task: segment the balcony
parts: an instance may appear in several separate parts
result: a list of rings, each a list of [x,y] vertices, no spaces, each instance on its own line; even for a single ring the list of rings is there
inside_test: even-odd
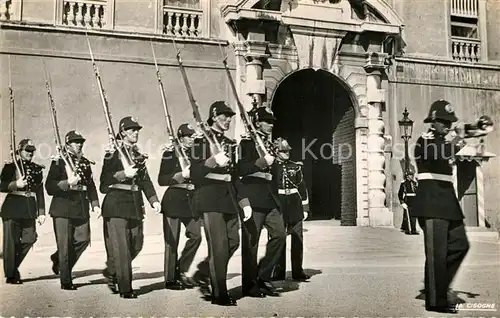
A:
[[[193,38],[202,37],[203,33],[202,23],[203,9],[190,8],[167,6],[163,6],[163,34],[179,37],[188,37]]]
[[[479,14],[478,4],[478,0],[451,0],[451,15],[454,16],[469,18],[477,18]]]
[[[99,29],[104,28],[107,24],[106,18],[107,14],[107,0],[88,0],[84,1],[74,0],[63,0],[61,23],[63,25],[75,27],[87,27]]]
[[[477,62],[481,60],[481,40],[479,39],[464,38],[456,37],[452,37],[452,56],[454,60],[462,62]]]

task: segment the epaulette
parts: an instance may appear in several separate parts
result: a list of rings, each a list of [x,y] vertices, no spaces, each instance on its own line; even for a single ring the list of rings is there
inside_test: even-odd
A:
[[[429,132],[423,133],[422,136],[423,139],[435,139],[434,133],[431,131]]]
[[[7,160],[4,160],[4,164],[13,164],[14,161],[11,159]]]
[[[166,152],[164,151],[172,152],[176,149],[175,148],[174,144],[170,143],[171,144],[166,144],[162,145],[161,150],[161,152]]]
[[[31,163],[37,168],[41,169],[45,169],[45,166],[44,165],[33,162]]]
[[[89,159],[83,156],[82,155],[81,160],[85,161],[90,164],[94,165],[96,164],[95,161]]]
[[[111,154],[115,152],[116,150],[116,148],[114,147],[109,147],[104,149],[105,151],[105,153],[107,153]]]
[[[303,166],[303,162],[301,161],[298,161],[294,162],[298,165],[299,165]]]
[[[59,153],[58,153],[54,155],[53,155],[50,157],[51,161],[57,161],[61,159],[61,157]]]

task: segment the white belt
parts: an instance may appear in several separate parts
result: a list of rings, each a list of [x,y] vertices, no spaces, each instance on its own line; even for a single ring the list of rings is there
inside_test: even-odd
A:
[[[205,177],[205,178],[222,181],[229,182],[231,182],[231,178],[232,179],[230,174],[224,174],[212,173],[208,173]]]
[[[417,174],[417,179],[420,180],[437,180],[442,181],[449,182],[453,183],[453,178],[451,175],[447,175],[435,173],[431,173],[427,172],[428,173],[421,173]]]
[[[195,188],[194,184],[186,183],[182,183],[184,184],[178,184],[170,185],[169,188],[180,188],[188,190],[194,190]]]
[[[254,173],[244,176],[247,177],[255,177],[265,179],[269,181],[273,180],[272,179],[272,175],[271,173],[261,172],[254,172]]]
[[[27,191],[13,191],[9,193],[14,195],[28,197],[33,197],[35,196],[35,192]]]
[[[139,189],[138,185],[122,184],[112,184],[114,185],[110,185],[109,188],[122,190],[133,191],[139,191]]]
[[[70,190],[77,191],[87,191],[87,186],[85,185],[73,185],[69,187]]]
[[[278,189],[278,194],[289,195],[297,193],[299,193],[299,192],[297,188],[294,188],[290,189]]]
[[[416,193],[407,193],[406,195],[407,197],[410,196],[416,196]]]

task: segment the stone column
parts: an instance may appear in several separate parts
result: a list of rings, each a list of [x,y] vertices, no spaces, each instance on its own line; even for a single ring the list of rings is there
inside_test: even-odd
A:
[[[270,54],[266,53],[268,42],[255,40],[246,40],[240,48],[239,54],[245,58],[245,81],[244,85],[241,85],[240,92],[242,93],[240,96],[241,101],[246,111],[251,110],[253,106],[252,103],[255,100],[258,106],[262,106],[263,98],[266,93],[265,82],[263,79],[263,66]],[[241,134],[245,133],[245,129],[240,118],[239,110],[235,110],[238,117],[236,121],[235,130],[236,137],[238,140]]]
[[[367,74],[366,82],[368,111],[368,176],[368,195],[369,217],[370,226],[392,226],[393,222],[393,216],[385,204],[386,199],[385,186],[386,179],[385,172],[385,140],[384,136],[385,132],[385,124],[382,117],[382,113],[385,107],[385,90],[381,89],[382,75],[385,69],[384,60],[384,56],[369,52],[367,62],[364,67]]]

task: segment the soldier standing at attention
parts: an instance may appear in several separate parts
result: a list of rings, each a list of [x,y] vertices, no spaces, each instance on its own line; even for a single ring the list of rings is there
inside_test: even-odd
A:
[[[254,140],[248,137],[242,139],[240,143],[241,157],[238,163],[238,172],[242,182],[244,191],[250,201],[253,213],[251,222],[255,222],[256,233],[248,233],[244,227],[242,238],[242,284],[243,294],[251,297],[278,296],[276,289],[271,282],[272,271],[277,264],[284,248],[286,241],[286,232],[282,215],[279,209],[279,200],[272,186],[273,176],[271,168],[275,158],[270,155],[259,157]],[[272,113],[265,107],[260,107],[253,111],[252,115],[257,131],[265,145],[268,152],[272,153],[271,133],[276,119]],[[259,239],[263,226],[267,229],[269,236],[265,255],[258,265],[257,260]],[[250,235],[257,235],[251,240]]]
[[[102,215],[104,219],[104,231],[107,256],[107,267],[103,272],[113,292],[117,292],[115,282],[118,286],[118,291],[122,298],[137,298],[137,294],[132,290],[132,262],[142,249],[144,236],[143,231],[144,205],[142,191],[157,214],[161,211],[161,206],[145,165],[145,156],[138,151],[137,146],[139,132],[142,127],[134,118],[129,116],[120,119],[118,136],[122,143],[121,148],[125,154],[129,154],[133,164],[124,168],[122,161],[127,158],[121,158],[118,151],[106,154],[100,178],[100,191],[105,194],[102,206]]]
[[[292,277],[294,280],[305,281],[311,277],[303,271],[303,220],[307,219],[309,210],[309,203],[307,189],[304,181],[301,162],[294,162],[290,160],[290,155],[291,147],[284,138],[279,138],[273,143],[277,154],[277,161],[274,167],[275,171],[275,184],[280,201],[285,224],[291,237],[291,257]],[[273,280],[284,280],[286,272],[286,248],[283,248],[278,264],[275,267],[273,273]]]
[[[224,132],[229,129],[231,120],[235,113],[224,101],[216,101],[210,107],[207,123],[211,126],[209,132],[219,143],[224,148],[222,152],[216,153],[215,149],[211,150],[211,146],[206,137],[195,140],[191,170],[191,176],[196,188],[193,200],[193,207],[196,212],[203,214],[204,226],[208,247],[212,304],[227,306],[235,306],[236,302],[228,293],[226,280],[229,260],[239,246],[239,222],[238,215],[241,207],[244,215],[242,218],[244,222],[251,217],[252,211],[248,199],[243,197],[238,191],[240,187],[235,165],[236,153],[236,142],[225,136]]]
[[[22,284],[21,276],[18,269],[22,262],[37,239],[36,227],[35,220],[38,220],[39,226],[43,224],[45,220],[45,202],[43,190],[43,172],[44,166],[37,164],[32,161],[36,148],[34,142],[30,139],[24,139],[20,141],[16,158],[21,157],[16,161],[20,170],[18,173],[15,162],[10,162],[5,164],[1,172],[0,179],[0,190],[7,194],[2,206],[0,214],[3,222],[3,260],[4,272],[7,284]]]
[[[101,213],[96,187],[93,178],[91,167],[92,162],[83,156],[82,151],[85,139],[79,132],[72,130],[67,133],[65,137],[67,160],[72,163],[75,171],[71,170],[60,156],[56,156],[52,161],[45,185],[47,193],[53,197],[49,212],[52,217],[57,247],[57,251],[51,255],[52,269],[55,274],[60,274],[61,289],[68,290],[77,290],[76,286],[72,282],[72,269],[90,242],[89,204],[99,217]]]
[[[452,174],[455,155],[464,144],[463,130],[452,139],[449,134],[452,124],[458,120],[450,103],[444,100],[437,100],[431,106],[428,116],[423,123],[431,123],[431,128],[417,140],[414,156],[417,164],[419,185],[416,192],[415,204],[410,214],[411,217],[417,217],[424,234],[425,252],[426,257],[425,268],[425,278],[426,310],[445,313],[457,313],[455,305],[448,303],[447,292],[450,285],[469,249],[469,245],[463,221],[464,216],[454,189]]]
[[[405,180],[401,184],[398,192],[398,196],[400,203],[403,208],[403,219],[401,229],[403,231],[408,235],[417,235],[419,234],[416,228],[416,217],[409,217],[412,213],[413,207],[415,203],[416,190],[418,185],[414,178],[414,173],[411,171],[407,171],[405,174]]]
[[[191,204],[192,197],[195,188],[190,179],[190,169],[188,165],[183,171],[173,145],[164,151],[162,158],[158,180],[159,186],[168,186],[162,200],[163,226],[165,245],[164,274],[165,276],[165,288],[169,289],[180,290],[194,287],[196,283],[190,278],[186,277],[186,273],[189,269],[193,261],[202,239],[201,234],[201,226],[200,217],[192,211]],[[177,134],[186,155],[188,161],[194,141],[195,131],[189,124],[186,123],[179,126]],[[181,222],[186,228],[185,234],[188,239],[186,243],[179,259],[178,260],[177,253],[181,228]]]

